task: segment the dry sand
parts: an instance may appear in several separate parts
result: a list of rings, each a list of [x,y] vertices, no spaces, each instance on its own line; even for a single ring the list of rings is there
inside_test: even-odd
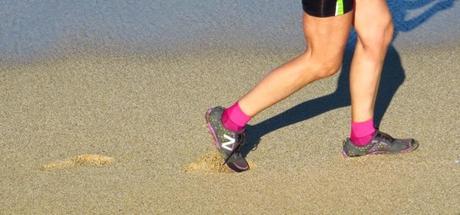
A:
[[[460,212],[460,165],[454,161],[460,159],[459,138],[459,78],[460,58],[458,45],[450,48],[434,49],[401,50],[399,54],[406,72],[406,79],[395,95],[381,125],[382,129],[397,136],[413,135],[420,141],[421,147],[417,152],[404,155],[367,157],[354,159],[344,159],[340,153],[341,142],[348,132],[349,107],[337,108],[301,122],[274,131],[262,137],[258,148],[247,156],[258,167],[241,174],[211,172],[216,168],[207,166],[207,171],[184,171],[191,166],[213,160],[211,139],[204,126],[203,115],[208,106],[217,104],[228,105],[261,78],[265,72],[296,54],[299,50],[288,51],[282,54],[260,50],[243,50],[204,54],[178,55],[172,58],[139,56],[75,57],[5,68],[0,70],[0,115],[1,127],[0,206],[2,213],[26,214],[139,213],[195,214],[208,213],[248,214],[273,213],[368,213],[455,214]],[[333,92],[338,84],[336,77],[317,82],[259,115],[252,121],[254,125],[298,104]],[[96,166],[92,165],[43,171],[43,165],[83,154],[107,155],[114,159],[111,165]]]

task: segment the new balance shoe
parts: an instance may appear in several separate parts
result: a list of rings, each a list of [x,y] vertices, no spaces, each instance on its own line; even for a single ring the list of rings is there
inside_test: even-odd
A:
[[[224,127],[222,121],[221,123],[221,118],[224,111],[223,107],[218,106],[218,107],[211,108],[207,111],[205,116],[209,132],[213,137],[215,146],[221,155],[223,159],[225,164],[231,169],[237,172],[245,171],[249,169],[249,164],[241,154],[239,148],[244,144],[245,138],[245,132],[234,132],[229,130]]]
[[[349,157],[354,157],[366,155],[381,154],[393,154],[409,152],[413,151],[418,148],[419,145],[417,141],[413,139],[398,139],[394,138],[387,134],[378,130],[377,129],[370,143],[362,147],[354,145],[348,137],[344,142],[343,148],[343,152],[344,156]]]

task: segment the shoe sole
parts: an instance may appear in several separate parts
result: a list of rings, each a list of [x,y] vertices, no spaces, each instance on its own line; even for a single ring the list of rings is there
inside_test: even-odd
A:
[[[221,150],[220,145],[219,147],[218,139],[214,130],[211,125],[209,118],[210,112],[211,114],[212,109],[211,108],[206,112],[205,117],[209,134],[213,137],[213,145],[219,152],[219,154],[221,154],[220,150]],[[250,169],[248,165],[248,168],[242,168],[239,166],[231,162],[228,162],[226,163],[229,168],[235,172],[242,172]],[[221,157],[225,162],[225,158],[221,156]],[[236,150],[239,148],[235,149]]]
[[[419,144],[417,140],[413,140],[415,141],[415,147],[411,147],[407,149],[399,151],[400,152],[393,152],[381,151],[377,151],[363,155],[357,156],[349,156],[344,152],[346,151],[342,150],[342,154],[344,158],[353,158],[366,156],[377,155],[392,155],[403,154],[411,152],[416,150],[419,146]]]

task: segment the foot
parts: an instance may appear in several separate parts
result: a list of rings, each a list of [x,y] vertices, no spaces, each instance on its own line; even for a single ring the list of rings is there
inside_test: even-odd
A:
[[[387,134],[380,131],[376,130],[372,139],[369,144],[362,146],[355,146],[349,138],[344,142],[343,148],[343,152],[344,156],[349,157],[356,157],[365,155],[382,154],[393,154],[409,152],[414,151],[419,145],[417,141],[413,139],[396,139]]]
[[[234,132],[229,130],[224,127],[221,121],[221,116],[224,111],[224,107],[215,107],[208,110],[205,116],[208,128],[210,133],[213,137],[216,148],[219,152],[225,163],[228,167],[236,172],[240,172],[248,170],[249,168],[248,162],[245,159],[241,154],[239,150],[244,143],[245,137],[245,132]]]

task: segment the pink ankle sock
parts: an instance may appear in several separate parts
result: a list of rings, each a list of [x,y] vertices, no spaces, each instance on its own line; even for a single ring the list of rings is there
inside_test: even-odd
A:
[[[376,129],[375,130],[373,119],[363,122],[353,122],[352,121],[350,138],[353,144],[359,146],[364,146],[368,144],[371,140]]]
[[[225,109],[222,116],[222,120],[221,120],[225,128],[234,132],[239,132],[243,130],[247,123],[248,122],[250,121],[251,117],[245,114],[241,109],[238,102],[236,102],[230,107]]]

